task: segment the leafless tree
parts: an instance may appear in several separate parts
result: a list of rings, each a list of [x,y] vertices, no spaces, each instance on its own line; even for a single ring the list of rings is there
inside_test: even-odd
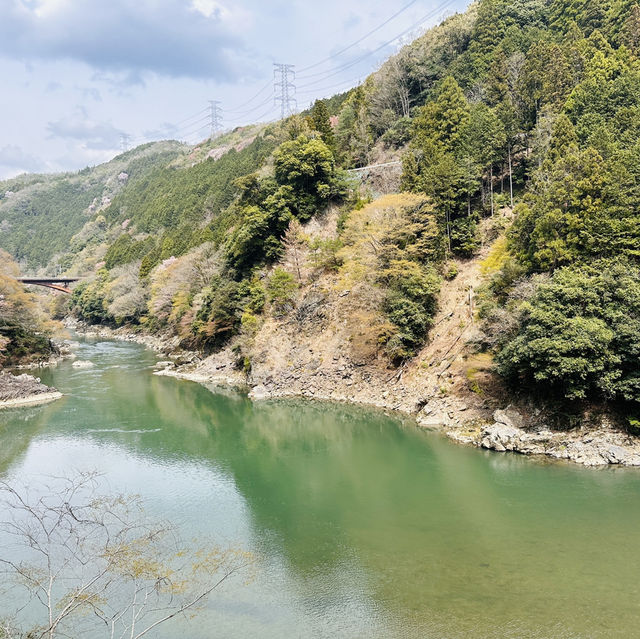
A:
[[[16,602],[10,623],[0,624],[0,636],[9,639],[26,636],[32,639],[52,639],[62,637],[98,636],[102,630],[105,637],[139,639],[181,613],[195,610],[221,584],[253,562],[251,554],[235,549],[203,548],[195,550],[181,545],[173,526],[150,521],[145,515],[138,498],[119,495],[109,496],[99,492],[99,475],[86,472],[72,477],[50,478],[41,485],[19,488],[0,480],[0,566],[5,577],[3,584],[11,592],[5,600]],[[17,633],[13,628],[23,623],[33,624]]]
[[[285,250],[285,263],[293,268],[297,277],[298,282],[302,282],[302,268],[305,262],[305,257],[308,246],[307,238],[299,221],[294,218],[291,221],[283,238],[283,242]]]

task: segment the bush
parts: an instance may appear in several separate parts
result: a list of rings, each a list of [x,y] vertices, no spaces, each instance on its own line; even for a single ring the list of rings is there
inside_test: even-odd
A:
[[[425,340],[437,307],[437,299],[440,283],[436,273],[415,262],[404,260],[394,260],[382,274],[382,280],[386,283],[390,290],[384,305],[385,312],[389,320],[398,328],[398,332],[387,345],[387,352],[394,361],[415,355],[415,349],[422,344]]]
[[[293,302],[298,286],[293,276],[282,268],[276,268],[273,273],[268,283],[267,290],[269,300],[273,307],[275,316],[280,317],[292,310],[294,306]]]
[[[457,276],[459,271],[456,262],[451,262],[445,265],[444,276],[447,281],[453,281]]]
[[[640,268],[629,263],[598,262],[589,267],[560,269],[548,280],[541,280],[533,296],[519,306],[515,331],[506,337],[497,358],[500,372],[508,378],[517,382],[550,389],[569,399],[585,398],[594,396],[640,402]]]

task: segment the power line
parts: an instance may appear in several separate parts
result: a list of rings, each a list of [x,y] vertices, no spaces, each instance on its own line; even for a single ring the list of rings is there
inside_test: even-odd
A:
[[[281,94],[274,97],[274,104],[281,103],[281,114],[282,120],[297,109],[297,102],[295,98],[296,88],[292,81],[295,77],[294,65],[286,64],[274,63],[274,90],[277,94],[279,88]],[[292,105],[296,106],[292,109]]]
[[[259,96],[268,88],[272,87],[274,82],[270,79],[259,91],[250,98],[244,101],[244,102],[241,106],[241,110],[248,105]],[[226,112],[232,113],[236,113],[239,109],[230,108],[232,109],[225,109]]]
[[[178,126],[196,118],[197,118],[203,114],[208,112],[208,108],[205,108],[199,112],[189,117],[175,123],[175,126]]]
[[[321,72],[307,75],[299,79],[306,79],[320,76],[324,76],[299,88],[304,88],[314,85],[323,80],[336,75],[358,64],[369,57],[377,53],[397,40],[417,28],[417,26],[432,18],[443,11],[457,0],[446,0],[442,4],[437,7],[421,18],[415,23],[391,39],[385,42],[372,51],[365,54],[348,63],[344,64],[329,72]]]
[[[198,128],[193,129],[189,131],[184,131],[180,133],[177,137],[180,138],[186,138],[200,133],[201,131],[203,135],[208,128],[209,128],[209,124],[204,124],[206,125],[203,125]]]
[[[258,104],[252,108],[248,109],[244,111],[236,111],[231,113],[236,116],[242,117],[255,111],[263,107],[269,103],[273,103],[273,96],[270,95],[263,101]],[[272,82],[270,80],[270,85]]]
[[[245,107],[249,105],[267,90],[272,85],[274,90],[273,105],[280,105],[281,119],[297,110],[297,88],[310,90],[299,91],[299,95],[307,95],[331,90],[340,86],[345,86],[359,84],[361,80],[345,81],[320,88],[314,86],[337,75],[370,57],[401,38],[453,4],[456,0],[445,0],[444,2],[397,35],[371,51],[331,70],[300,76],[299,79],[317,78],[299,87],[294,84],[296,77],[294,65],[274,63],[274,80],[266,83],[250,98],[240,106]],[[222,110],[219,101],[210,100],[208,107],[184,119],[177,122],[172,133],[177,138],[185,136],[184,130],[191,130],[185,135],[193,135],[208,127],[212,136],[223,128]],[[336,58],[352,48],[381,29],[418,1],[412,0],[379,25],[339,51],[318,62],[303,68],[304,72]],[[227,110],[236,118],[230,122],[237,122],[271,102],[271,95],[249,109],[235,109]],[[127,150],[132,140],[136,143],[140,140],[150,141],[157,138],[153,136],[141,136],[132,139],[128,134],[122,134],[121,139],[122,150]],[[255,118],[259,121],[271,113],[274,107],[270,107],[268,111]],[[196,126],[202,122],[207,122],[201,126]]]
[[[364,40],[378,31],[385,26],[402,13],[415,4],[419,0],[412,0],[407,4],[382,23],[351,44],[335,53],[320,61],[299,70],[302,72],[312,69],[341,55],[355,46],[359,44]]]
[[[125,133],[121,133],[120,138],[121,151],[124,153],[129,149],[129,144],[131,140],[131,136]]]
[[[354,86],[361,84],[361,78],[358,78],[347,81],[342,81],[326,87],[316,88],[304,91],[298,91],[296,95],[320,94],[326,91],[332,90],[340,87],[344,87],[343,91],[347,90]]]
[[[275,106],[272,102],[270,107],[263,113],[255,117],[251,119],[255,122],[262,122],[265,118],[273,113]],[[237,119],[230,122],[230,124],[234,125],[238,125],[242,124],[243,120],[241,119]]]

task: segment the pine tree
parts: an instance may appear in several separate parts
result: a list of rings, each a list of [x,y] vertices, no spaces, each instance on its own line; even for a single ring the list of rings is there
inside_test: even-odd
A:
[[[320,134],[322,139],[327,146],[335,153],[335,142],[333,130],[330,120],[330,117],[326,102],[325,100],[317,100],[314,104],[311,116],[313,128]]]
[[[442,144],[450,152],[456,151],[459,146],[463,132],[469,118],[469,106],[462,90],[453,76],[448,76],[440,85],[436,99],[421,108],[419,113],[414,122],[414,135],[418,145],[424,145],[429,139]]]
[[[578,148],[578,140],[573,125],[570,120],[565,114],[561,114],[554,124],[553,131],[549,146],[547,157],[550,161],[554,162],[564,156],[569,152],[574,153]]]

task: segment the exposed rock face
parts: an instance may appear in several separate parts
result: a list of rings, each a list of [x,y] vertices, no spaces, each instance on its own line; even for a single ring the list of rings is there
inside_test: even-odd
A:
[[[493,415],[493,417],[496,423],[509,427],[519,429],[523,428],[524,424],[524,418],[517,410],[510,405],[505,410],[496,410]]]
[[[494,411],[494,423],[483,426],[475,436],[471,437],[469,441],[484,448],[501,452],[510,451],[526,454],[541,454],[560,459],[567,459],[588,466],[615,465],[640,466],[640,441],[619,430],[606,427],[590,429],[586,427],[576,431],[551,431],[544,427],[535,430],[524,428],[525,420],[521,414],[511,406],[504,410]]]
[[[39,379],[28,374],[14,375],[4,372],[0,372],[0,406],[18,406],[22,404],[36,403],[56,399],[62,396],[56,389],[47,386],[41,383]]]

